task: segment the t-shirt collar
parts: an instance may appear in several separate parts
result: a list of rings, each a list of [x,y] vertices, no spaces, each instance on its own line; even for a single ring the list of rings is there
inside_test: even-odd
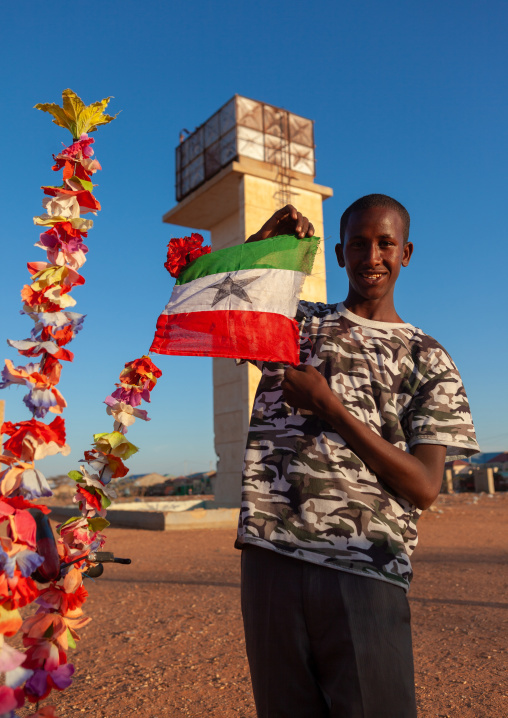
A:
[[[368,319],[362,317],[352,312],[345,307],[344,302],[341,302],[336,305],[336,311],[353,323],[368,327],[381,329],[396,328],[414,328],[413,324],[398,322],[387,322]]]

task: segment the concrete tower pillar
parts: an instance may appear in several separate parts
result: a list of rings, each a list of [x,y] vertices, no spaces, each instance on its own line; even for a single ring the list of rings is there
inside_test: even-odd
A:
[[[287,203],[292,203],[313,222],[317,236],[324,237],[322,201],[332,195],[332,189],[314,183],[312,174],[291,169],[290,145],[288,141],[286,151],[289,159],[281,169],[281,155],[276,156],[280,163],[262,161],[240,154],[242,147],[238,142],[236,158],[185,196],[174,208],[164,215],[164,222],[211,231],[212,251],[233,246],[242,242],[261,227],[272,214]],[[218,457],[215,499],[218,506],[231,507],[240,505],[243,458],[252,405],[260,374],[256,368],[248,363],[237,367],[233,359],[213,358],[213,367],[215,449]],[[326,288],[324,250],[322,244],[315,258],[313,274],[305,280],[302,297],[312,301],[326,301]],[[236,96],[232,101],[246,100]],[[177,197],[179,177],[177,168]]]

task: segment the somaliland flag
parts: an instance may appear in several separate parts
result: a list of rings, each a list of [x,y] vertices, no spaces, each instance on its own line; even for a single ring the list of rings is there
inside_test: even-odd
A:
[[[295,365],[299,364],[299,327],[294,318],[305,276],[311,273],[319,237],[299,239],[293,236],[283,235],[273,238],[239,245],[201,256],[186,266],[180,273],[168,304],[158,319],[155,336],[150,351],[161,354],[225,357],[287,363]]]

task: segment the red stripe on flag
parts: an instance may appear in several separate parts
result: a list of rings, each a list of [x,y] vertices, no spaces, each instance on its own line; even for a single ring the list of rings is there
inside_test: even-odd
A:
[[[210,311],[159,315],[156,332],[150,351],[160,354],[224,357],[287,363],[296,366],[299,362],[299,328],[296,321],[279,314],[260,312],[232,310],[228,311]]]

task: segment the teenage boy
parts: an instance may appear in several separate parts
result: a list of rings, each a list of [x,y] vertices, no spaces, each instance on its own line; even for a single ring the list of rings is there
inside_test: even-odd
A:
[[[237,547],[242,548],[242,604],[248,657],[258,718],[414,718],[416,711],[409,609],[406,594],[412,574],[410,556],[417,542],[416,522],[422,510],[429,507],[440,492],[445,456],[468,456],[478,451],[467,399],[458,371],[446,351],[432,338],[403,320],[395,310],[393,292],[401,267],[408,266],[413,250],[409,237],[409,214],[399,202],[384,195],[369,195],[354,202],[342,215],[336,252],[339,266],[346,269],[350,288],[343,304],[300,303],[296,318],[300,325],[300,366],[291,369],[275,363],[259,363],[262,375],[254,403],[246,450]],[[291,232],[301,238],[314,235],[313,226],[293,206],[278,211],[248,242]]]

